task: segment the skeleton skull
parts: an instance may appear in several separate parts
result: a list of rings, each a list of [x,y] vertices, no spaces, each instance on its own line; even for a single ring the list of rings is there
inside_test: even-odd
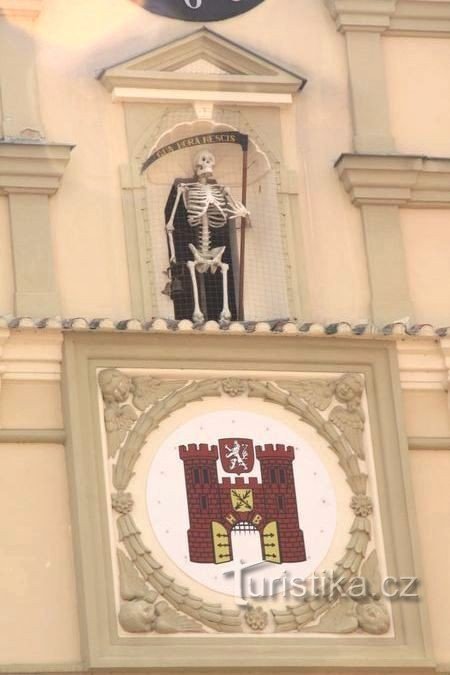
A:
[[[195,172],[197,177],[208,176],[213,174],[216,162],[215,155],[214,157],[213,153],[207,150],[204,150],[197,154],[194,160],[194,166]]]

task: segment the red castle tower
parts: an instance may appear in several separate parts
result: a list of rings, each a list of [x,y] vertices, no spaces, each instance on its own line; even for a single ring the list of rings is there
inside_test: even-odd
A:
[[[188,539],[190,558],[192,562],[221,564],[233,559],[231,536],[232,530],[260,532],[262,559],[275,563],[301,562],[306,560],[303,532],[300,528],[293,468],[295,454],[293,446],[274,445],[255,446],[256,457],[260,464],[262,480],[260,484],[256,478],[226,478],[219,484],[217,468],[218,446],[193,445],[179,446],[179,454],[184,464],[186,487],[190,524]]]

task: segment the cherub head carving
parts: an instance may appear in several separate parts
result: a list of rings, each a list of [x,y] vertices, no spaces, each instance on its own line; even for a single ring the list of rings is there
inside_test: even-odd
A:
[[[122,603],[119,612],[119,622],[123,629],[131,633],[140,633],[152,631],[155,615],[155,610],[153,605],[142,599],[136,599],[132,601]]]
[[[198,178],[205,177],[209,177],[213,175],[216,163],[216,160],[214,155],[211,151],[207,150],[203,150],[196,155],[194,159],[194,166],[195,174]]]
[[[359,405],[362,394],[363,393],[364,385],[361,377],[354,374],[344,374],[336,383],[335,394],[336,398],[340,403],[345,404],[350,408],[353,408]]]
[[[126,401],[129,395],[131,388],[131,383],[128,377],[116,369],[107,369],[102,371],[99,376],[99,383],[105,403],[109,404],[116,403],[122,403]]]

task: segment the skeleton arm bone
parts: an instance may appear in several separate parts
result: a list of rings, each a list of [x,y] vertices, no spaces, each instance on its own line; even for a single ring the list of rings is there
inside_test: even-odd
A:
[[[224,191],[227,197],[229,204],[233,211],[232,215],[228,217],[230,221],[237,218],[245,218],[250,223],[250,212],[243,203],[235,199],[232,193],[230,188],[226,187],[225,186]]]
[[[187,188],[187,184],[180,183],[177,187],[177,193],[173,208],[169,219],[166,224],[166,230],[168,237],[169,242],[170,258],[170,263],[176,262],[176,258],[174,242],[173,236],[174,228],[174,221],[175,217],[182,195],[184,196]]]

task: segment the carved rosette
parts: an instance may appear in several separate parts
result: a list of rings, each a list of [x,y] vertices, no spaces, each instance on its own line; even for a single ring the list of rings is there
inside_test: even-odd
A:
[[[341,634],[357,631],[380,635],[389,631],[391,620],[386,606],[374,590],[379,585],[378,563],[375,550],[366,558],[371,538],[372,501],[368,493],[363,436],[365,419],[362,403],[364,380],[360,374],[346,373],[335,379],[285,380],[272,382],[234,378],[202,380],[170,380],[147,376],[131,377],[115,368],[100,371],[99,383],[104,403],[104,415],[113,484],[116,491],[111,498],[112,507],[116,514],[116,526],[121,547],[118,551],[120,575],[121,605],[118,618],[123,630],[132,633],[163,633],[214,631],[228,633],[244,631],[244,624],[253,631],[273,630],[280,632],[298,631]],[[272,610],[272,623],[262,607],[228,610],[199,598],[166,574],[163,567],[145,545],[133,519],[133,497],[127,489],[147,438],[168,415],[204,397],[258,398],[281,406],[315,429],[335,454],[352,493],[349,508],[355,513],[349,540],[342,558],[336,562],[332,576],[341,579],[344,589],[348,589],[359,572],[365,578],[371,591],[356,599],[349,597],[306,597],[279,610]]]

